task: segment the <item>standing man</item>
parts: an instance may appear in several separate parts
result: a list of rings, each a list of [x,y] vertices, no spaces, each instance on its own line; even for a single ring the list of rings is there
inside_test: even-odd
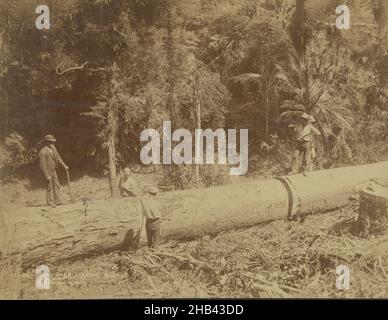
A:
[[[146,198],[141,200],[142,206],[142,211],[143,215],[146,219],[146,230],[148,245],[149,248],[157,249],[160,243],[161,216],[159,204],[156,199],[156,195],[158,194],[159,189],[155,187],[151,187],[147,190],[150,196]]]
[[[69,168],[64,162],[60,156],[54,144],[56,140],[53,135],[49,134],[44,137],[44,144],[42,148],[39,153],[40,167],[47,181],[46,192],[47,204],[52,207],[56,207],[56,205],[60,205],[64,204],[61,194],[61,188],[57,173],[57,169],[60,164],[67,172]]]
[[[314,127],[312,123],[315,122],[314,118],[305,113],[303,113],[301,117],[302,119],[302,125],[298,126],[291,126],[295,127],[296,135],[296,145],[294,153],[294,159],[292,171],[290,175],[300,173],[304,166],[303,174],[312,170],[312,157],[313,141],[314,135],[320,135],[320,132]]]

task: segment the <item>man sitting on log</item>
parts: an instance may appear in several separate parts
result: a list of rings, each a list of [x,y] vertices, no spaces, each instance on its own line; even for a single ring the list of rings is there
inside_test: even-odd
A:
[[[56,205],[60,205],[64,204],[62,197],[60,188],[61,188],[57,173],[57,169],[60,164],[65,170],[69,170],[69,168],[64,162],[58,152],[54,144],[56,140],[53,135],[49,134],[44,137],[43,146],[39,153],[40,167],[47,181],[46,192],[47,204],[52,207],[56,207]]]
[[[120,180],[119,187],[120,193],[122,197],[136,197],[140,195],[140,186],[137,180],[133,177],[132,172],[132,170],[128,167],[127,166],[124,170],[124,175]]]
[[[161,216],[159,204],[156,199],[156,195],[158,194],[159,189],[155,187],[151,187],[147,190],[150,196],[141,200],[142,206],[142,211],[143,215],[146,219],[146,230],[148,245],[149,248],[157,249],[160,243],[160,232]]]

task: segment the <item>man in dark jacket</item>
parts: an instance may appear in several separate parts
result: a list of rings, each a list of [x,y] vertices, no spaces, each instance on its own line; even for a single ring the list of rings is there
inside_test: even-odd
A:
[[[57,173],[57,169],[60,164],[67,171],[69,168],[64,162],[56,149],[54,144],[57,140],[51,135],[46,135],[44,139],[44,145],[40,151],[39,154],[40,167],[47,181],[46,194],[47,204],[52,207],[63,204],[60,188],[61,188]]]

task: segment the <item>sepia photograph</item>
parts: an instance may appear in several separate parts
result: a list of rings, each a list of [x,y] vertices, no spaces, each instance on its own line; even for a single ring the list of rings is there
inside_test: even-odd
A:
[[[138,299],[150,301],[142,312],[146,315],[244,315],[244,306],[234,304],[193,306],[182,309],[154,304],[150,299],[388,299],[388,0],[0,0],[0,300]]]

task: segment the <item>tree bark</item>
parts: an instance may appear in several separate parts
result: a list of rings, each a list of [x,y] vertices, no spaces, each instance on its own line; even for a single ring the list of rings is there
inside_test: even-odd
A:
[[[120,198],[114,199],[75,203],[55,208],[43,207],[20,208],[5,215],[7,229],[0,231],[7,235],[7,239],[1,247],[2,255],[21,255],[23,267],[77,258],[131,247],[139,231],[142,220],[141,204],[139,198]],[[162,235],[164,239],[186,240],[193,239],[208,234],[216,234],[222,231],[237,228],[247,227],[252,225],[285,216],[288,206],[288,198],[287,193],[282,184],[276,180],[254,181],[243,184],[204,189],[197,189],[173,192],[161,194],[158,198],[162,208]]]
[[[108,119],[108,123],[110,134],[108,141],[108,157],[109,177],[111,196],[114,198],[119,196],[118,185],[117,180],[116,157],[116,146],[118,127],[118,113],[117,106],[113,103],[109,103],[108,108],[109,106]],[[111,81],[112,91],[112,95],[115,96],[118,92],[119,84],[117,79],[119,70],[116,63],[113,63],[112,69],[113,77]]]
[[[296,6],[295,11],[290,27],[290,32],[292,41],[297,52],[300,57],[304,55],[306,48],[307,43],[305,37],[305,0],[296,0]]]
[[[195,107],[195,129],[201,129],[201,102],[200,81],[199,76],[194,69],[193,72],[195,72],[194,77],[194,84],[193,91]],[[196,135],[196,140],[195,138],[196,143],[195,147],[195,153],[201,155],[201,158],[203,155],[203,150],[199,148],[200,146],[199,142],[201,137],[199,136],[201,135]],[[200,167],[199,169],[200,164],[195,164],[195,177],[196,185],[198,186],[200,182]]]
[[[387,1],[381,1],[379,2],[379,6],[375,11],[375,19],[378,25],[379,29],[379,42],[380,48],[384,54],[387,52],[388,48],[388,5]]]
[[[269,95],[268,97],[269,93],[267,89],[266,91],[265,104],[265,140],[268,141],[269,135]]]
[[[118,197],[118,192],[117,185],[118,187],[117,180],[117,173],[115,159],[115,138],[111,137],[108,143],[108,156],[109,176],[109,181],[110,185],[111,197]]]

